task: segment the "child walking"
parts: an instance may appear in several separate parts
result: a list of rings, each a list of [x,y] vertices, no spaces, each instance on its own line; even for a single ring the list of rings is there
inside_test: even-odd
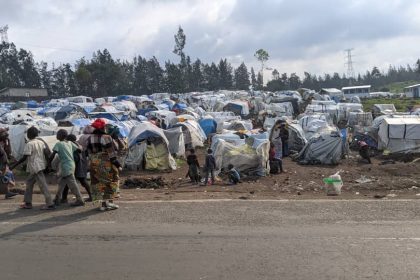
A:
[[[209,175],[211,175],[211,181],[210,185],[214,184],[215,180],[214,172],[216,167],[216,164],[214,156],[212,155],[213,153],[212,149],[208,149],[207,151],[207,155],[205,161],[204,170],[206,174],[204,185],[207,185],[208,183]]]
[[[87,202],[93,202],[92,198],[91,189],[89,184],[87,181],[88,165],[86,152],[84,149],[80,154],[77,150],[73,153],[75,164],[75,177],[78,182],[84,187],[89,197],[86,201]],[[63,191],[62,197],[60,203],[67,203],[67,199],[69,188],[70,187],[66,186]],[[67,138],[67,141],[73,142],[74,144],[79,145],[75,142],[77,141],[77,137],[73,134],[69,134]]]
[[[55,204],[59,205],[62,198],[63,191],[66,186],[67,185],[71,191],[76,197],[76,201],[70,204],[72,206],[84,206],[84,202],[81,195],[74,173],[75,173],[75,169],[74,152],[78,151],[81,152],[78,146],[72,142],[67,141],[68,133],[65,129],[60,129],[57,133],[57,139],[59,142],[54,146],[52,155],[50,156],[48,167],[57,153],[60,160],[59,185],[55,200]]]
[[[188,174],[188,175],[193,183],[198,184],[200,180],[199,170],[200,166],[194,149],[190,149],[190,153],[187,157],[187,163],[189,167]]]
[[[29,175],[26,182],[26,188],[24,196],[24,203],[19,207],[22,209],[32,209],[32,203],[33,189],[36,182],[45,198],[46,205],[41,208],[43,210],[51,210],[55,209],[55,205],[53,204],[51,196],[49,192],[48,187],[44,173],[44,171],[47,167],[47,160],[45,156],[44,150],[49,148],[44,141],[37,139],[39,132],[37,128],[32,126],[27,131],[27,137],[29,140],[26,144],[23,152],[24,156],[10,168],[13,169],[17,166],[26,161],[27,161],[27,171]]]

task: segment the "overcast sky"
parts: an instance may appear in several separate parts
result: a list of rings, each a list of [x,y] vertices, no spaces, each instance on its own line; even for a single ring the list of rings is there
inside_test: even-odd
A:
[[[0,0],[0,25],[9,24],[9,41],[15,42],[17,46],[32,51],[36,60],[59,63],[68,62],[72,64],[82,56],[89,58],[96,49],[108,48],[114,58],[131,59],[135,54],[147,57],[155,56],[162,62],[169,59],[174,61],[178,59],[172,52],[174,44],[174,36],[180,24],[188,37],[185,51],[192,59],[199,58],[206,62],[218,61],[222,56],[235,65],[243,61],[249,66],[258,66],[253,54],[261,47],[270,53],[268,66],[283,72],[296,72],[301,75],[305,71],[318,74],[335,72],[346,73],[344,49],[354,48],[355,72],[363,72],[375,65],[386,70],[389,64],[398,65],[413,64],[420,56],[420,1],[416,0],[204,0],[65,0]]]

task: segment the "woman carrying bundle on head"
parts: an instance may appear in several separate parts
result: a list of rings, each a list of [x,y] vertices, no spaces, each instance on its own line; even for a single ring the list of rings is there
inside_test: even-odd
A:
[[[91,184],[92,195],[94,200],[101,200],[102,202],[101,206],[99,209],[100,211],[115,210],[120,207],[112,202],[118,188],[119,171],[121,170],[121,165],[118,160],[112,137],[105,132],[106,122],[102,119],[97,119],[91,125],[94,129],[93,134],[88,138],[87,149],[90,160]]]

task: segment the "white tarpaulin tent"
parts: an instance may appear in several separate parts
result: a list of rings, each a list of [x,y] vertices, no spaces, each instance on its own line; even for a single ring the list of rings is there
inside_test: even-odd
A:
[[[379,127],[378,136],[378,148],[381,150],[387,149],[392,153],[415,153],[420,152],[420,118],[384,118]]]
[[[163,130],[148,122],[144,122],[132,128],[128,137],[129,152],[125,163],[128,168],[134,170],[138,170],[143,168],[147,170],[165,170],[169,169],[176,170],[176,163],[169,151],[169,142],[163,131]]]

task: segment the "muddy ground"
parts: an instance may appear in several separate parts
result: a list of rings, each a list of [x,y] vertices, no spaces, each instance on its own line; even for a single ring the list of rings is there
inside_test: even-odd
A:
[[[218,180],[214,186],[200,186],[190,183],[189,179],[185,177],[188,167],[185,162],[178,161],[180,166],[176,171],[168,172],[123,172],[120,177],[122,185],[129,179],[131,189],[121,188],[121,200],[173,200],[196,199],[312,199],[320,198],[339,199],[376,198],[384,199],[401,198],[420,198],[420,160],[411,160],[407,162],[396,161],[392,163],[382,164],[386,161],[382,158],[373,158],[371,165],[362,163],[356,152],[352,152],[348,158],[343,160],[338,166],[304,166],[296,163],[289,158],[285,158],[283,163],[285,172],[281,174],[258,178],[244,178],[242,183],[232,187],[222,180]],[[344,186],[341,195],[332,197],[326,195],[324,187],[323,178],[330,176],[340,170]],[[24,190],[24,176],[18,176],[16,188]],[[204,150],[198,150],[197,154],[199,158],[200,163],[204,162]],[[50,177],[51,191],[55,192],[56,188],[55,179]],[[42,201],[41,195],[36,190],[35,201]],[[362,178],[365,182],[357,181]]]

